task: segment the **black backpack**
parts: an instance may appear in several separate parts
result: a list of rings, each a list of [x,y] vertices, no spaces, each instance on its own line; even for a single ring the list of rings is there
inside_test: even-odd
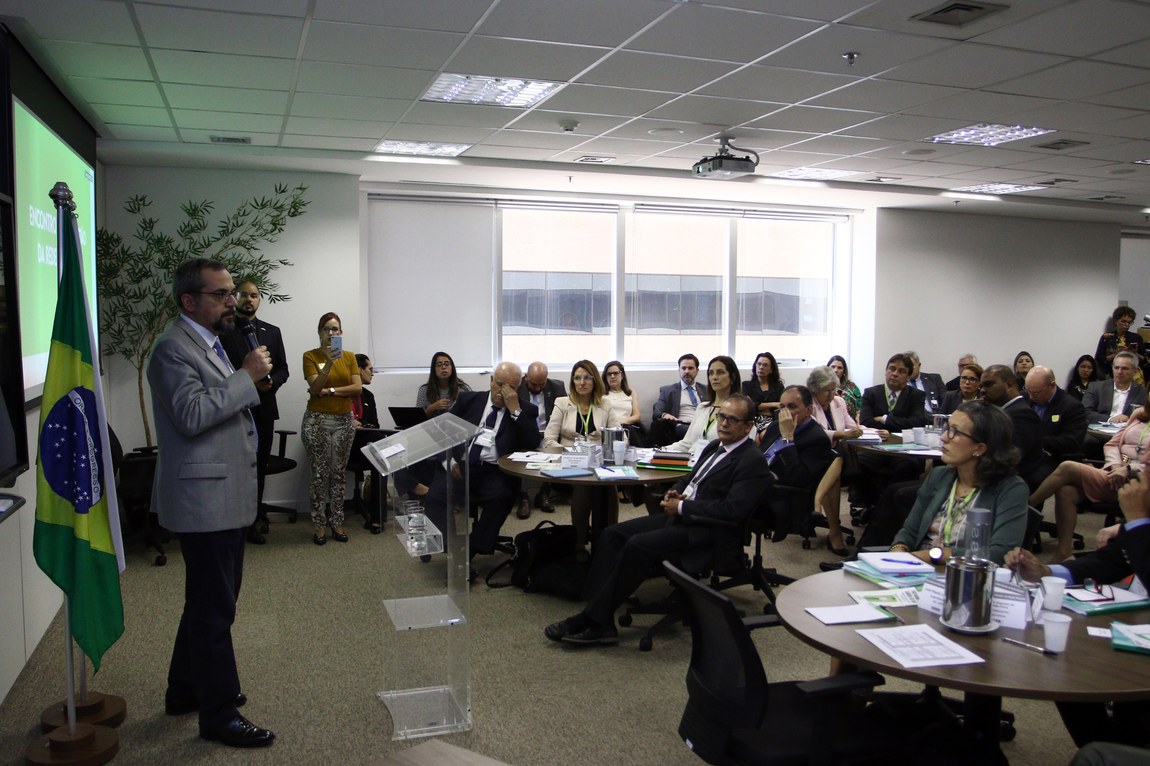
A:
[[[589,567],[589,562],[585,553],[576,551],[575,544],[575,531],[573,525],[559,525],[549,520],[543,520],[534,528],[516,535],[513,542],[514,552],[511,558],[495,567],[485,578],[487,585],[493,588],[507,587],[511,585],[522,588],[526,592],[547,593],[560,596],[569,600],[580,600]],[[494,577],[501,571],[509,567],[511,571],[510,582],[500,583],[493,582]]]

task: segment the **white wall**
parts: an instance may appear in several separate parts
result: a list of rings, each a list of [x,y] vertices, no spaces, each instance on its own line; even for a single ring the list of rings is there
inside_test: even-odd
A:
[[[982,364],[1011,364],[1018,350],[1031,351],[1037,363],[1051,366],[1061,381],[1080,354],[1093,353],[1104,322],[1116,305],[1119,276],[1120,227],[1116,225],[894,210],[878,211],[874,344],[874,373],[878,381],[886,359],[895,352],[914,349],[921,355],[924,369],[952,378],[959,355],[973,351]]]
[[[1121,243],[1120,285],[1118,291],[1118,297],[1136,310],[1137,318],[1133,327],[1136,331],[1143,323],[1142,316],[1150,312],[1150,238],[1124,237]]]

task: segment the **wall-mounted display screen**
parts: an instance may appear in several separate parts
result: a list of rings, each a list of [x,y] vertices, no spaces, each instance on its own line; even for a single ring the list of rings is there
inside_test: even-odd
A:
[[[88,303],[96,327],[95,241],[95,170],[16,98],[13,107],[15,179],[15,202],[21,337],[25,399],[31,399],[41,394],[48,360],[58,281],[56,209],[48,193],[58,181],[65,181],[73,193],[77,208]]]

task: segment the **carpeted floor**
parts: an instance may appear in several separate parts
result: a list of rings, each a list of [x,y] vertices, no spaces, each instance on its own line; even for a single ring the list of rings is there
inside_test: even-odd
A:
[[[131,546],[123,586],[127,627],[124,637],[110,650],[92,688],[127,698],[129,719],[121,726],[119,764],[193,763],[198,764],[369,764],[420,741],[393,742],[390,715],[374,693],[405,682],[427,655],[392,631],[381,602],[389,593],[439,587],[443,562],[422,564],[403,555],[390,527],[377,537],[349,522],[350,542],[313,546],[309,524],[273,523],[267,546],[248,546],[243,592],[234,637],[244,690],[251,700],[242,713],[278,734],[271,748],[243,753],[198,739],[195,715],[171,719],[163,714],[164,678],[182,600],[183,568],[177,544],[169,546],[169,565],[155,568],[141,544]],[[546,641],[542,627],[577,610],[577,604],[510,588],[491,590],[480,581],[471,590],[470,644],[474,729],[445,737],[449,742],[514,766],[585,766],[589,764],[693,765],[699,763],[675,732],[686,696],[683,679],[690,651],[690,633],[682,627],[657,638],[650,654],[637,651],[639,626],[621,630],[622,644],[611,648],[577,649]],[[58,616],[0,709],[0,760],[18,764],[36,732],[40,710],[64,696],[61,620]],[[1067,763],[1075,750],[1051,703],[1006,700],[1005,706],[1018,715],[1018,737],[1003,747],[1014,766],[1048,766]],[[805,679],[824,675],[828,659],[779,628],[755,632],[771,680]],[[832,557],[823,549],[803,550],[797,537],[766,546],[769,564],[794,577],[815,573],[819,562]],[[549,517],[563,523],[569,515],[562,506],[554,516],[535,512],[529,521],[509,520],[504,531],[513,534]],[[743,587],[732,595],[752,613],[762,608],[762,597]],[[1091,544],[1101,517],[1084,515],[1079,527]],[[664,592],[666,583],[652,579],[639,594],[655,597]],[[478,557],[475,562],[483,573],[501,557]],[[890,678],[888,688],[916,688]]]

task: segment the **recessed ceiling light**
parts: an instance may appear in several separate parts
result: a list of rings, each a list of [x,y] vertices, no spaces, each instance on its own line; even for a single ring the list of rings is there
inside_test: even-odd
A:
[[[1146,158],[1148,159],[1144,159],[1135,161],[1135,164],[1139,164],[1150,165],[1150,158]]]
[[[863,171],[833,169],[829,168],[812,168],[802,167],[766,174],[770,177],[797,180],[831,180],[860,173]]]
[[[439,76],[419,100],[425,101],[523,108],[528,108],[542,101],[560,87],[561,83],[521,79],[444,73]]]
[[[999,183],[990,183],[953,188],[949,191],[994,195],[1007,194],[1046,189],[1050,187],[1030,185],[1028,186],[1013,184]]]
[[[863,179],[864,182],[879,183],[890,183],[895,181],[902,180],[901,177],[890,177],[878,175],[867,179]]]
[[[413,156],[446,157],[455,157],[473,146],[466,144],[455,144],[419,141],[383,140],[372,149],[375,153]]]
[[[1034,127],[1013,126],[994,124],[977,124],[960,129],[925,138],[919,140],[929,143],[943,143],[992,147],[1000,144],[1034,137],[1054,132],[1053,130]]]
[[[616,157],[610,156],[583,155],[573,160],[573,162],[587,164],[607,164],[615,161]]]

